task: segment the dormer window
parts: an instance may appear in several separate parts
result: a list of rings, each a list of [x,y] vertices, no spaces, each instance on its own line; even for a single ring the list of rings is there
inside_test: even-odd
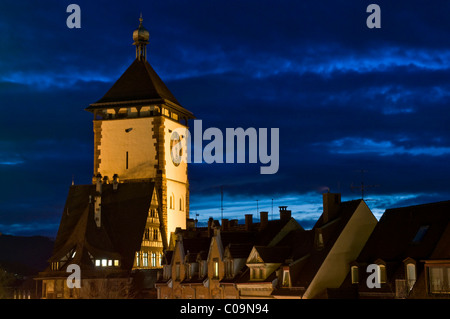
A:
[[[283,268],[282,281],[282,287],[290,287],[291,285],[290,272],[288,267],[284,267],[286,268]]]
[[[228,278],[232,278],[233,276],[233,260],[231,259],[229,259],[225,261],[225,276]]]
[[[214,279],[218,279],[219,277],[219,262],[217,258],[214,258],[213,263],[213,277]]]
[[[410,291],[413,287],[416,281],[416,265],[412,263],[408,263],[406,266],[406,270],[407,280],[408,290]]]
[[[315,245],[317,250],[320,250],[324,248],[324,243],[322,231],[321,229],[317,228],[315,231]]]
[[[250,268],[250,274],[251,280],[259,280],[264,279],[264,269],[259,267],[254,267]]]
[[[381,264],[378,264],[378,279],[379,283],[386,283],[386,269],[385,265]]]

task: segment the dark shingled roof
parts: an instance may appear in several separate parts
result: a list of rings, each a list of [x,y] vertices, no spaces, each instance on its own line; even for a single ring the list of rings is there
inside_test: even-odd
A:
[[[92,105],[120,102],[128,102],[146,100],[167,100],[180,106],[180,104],[148,62],[146,60],[142,61],[136,59],[128,68],[103,97]]]
[[[357,260],[359,262],[373,262],[378,259],[386,261],[402,261],[408,257],[416,259],[425,259],[429,258],[441,237],[450,220],[450,201],[390,209],[386,210],[380,219],[378,223]],[[429,226],[423,237],[420,241],[413,242],[415,237],[422,226]]]
[[[253,247],[253,243],[243,243],[245,244],[237,243],[231,243],[225,248],[229,251],[231,258],[243,258],[247,259]]]
[[[140,247],[154,188],[154,183],[148,182],[120,184],[117,190],[113,190],[113,184],[102,184],[101,227],[96,226],[94,218],[94,206],[93,201],[96,191],[95,185],[76,185],[70,187],[69,192],[56,239],[52,256],[49,261],[57,261],[75,248],[77,253],[71,263],[76,263],[88,269],[93,267],[89,254],[96,258],[120,259],[121,265],[121,270],[131,270],[134,260],[134,254]]]
[[[95,109],[111,108],[126,104],[130,106],[140,106],[156,104],[162,104],[168,102],[173,108],[187,116],[193,119],[193,114],[189,111],[183,108],[158,75],[146,60],[142,61],[136,59],[101,99],[87,107],[86,110],[91,111]]]
[[[396,293],[392,290],[395,285],[395,279],[405,278],[405,272],[404,261],[413,258],[418,264],[416,269],[418,278],[423,275],[423,267],[420,262],[431,259],[447,259],[450,255],[450,201],[444,201],[434,203],[389,209],[383,214],[355,263],[364,270],[367,265],[381,261],[385,262],[387,284],[376,291],[391,294]],[[359,292],[373,292],[364,284],[368,275],[365,271],[360,271],[360,283],[358,287]],[[340,289],[351,287],[351,275],[350,272]]]
[[[339,212],[334,219],[326,223],[323,222],[323,213],[316,223],[313,229],[305,231],[296,231],[292,232],[279,243],[280,246],[291,244],[291,252],[286,258],[296,262],[296,271],[291,274],[291,280],[294,287],[307,287],[314,277],[333,246],[336,240],[362,201],[363,200],[353,200],[340,203]],[[324,245],[322,249],[317,249],[314,244],[315,231],[320,228],[323,235]]]

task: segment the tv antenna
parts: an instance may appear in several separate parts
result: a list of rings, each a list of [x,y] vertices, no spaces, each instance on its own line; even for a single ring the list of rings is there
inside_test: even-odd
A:
[[[219,188],[221,188],[221,218],[223,221],[223,185]]]
[[[378,185],[366,185],[364,182],[364,174],[368,172],[367,170],[362,169],[358,171],[361,173],[361,182],[360,186],[354,186],[352,182],[351,188],[352,190],[357,189],[361,191],[361,199],[364,199],[366,189],[380,186]]]

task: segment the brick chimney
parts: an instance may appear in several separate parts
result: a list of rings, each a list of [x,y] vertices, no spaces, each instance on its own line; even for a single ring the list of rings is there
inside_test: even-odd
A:
[[[96,189],[94,203],[94,220],[98,228],[101,227],[101,202],[102,196],[101,198],[102,190],[102,178],[101,174],[97,174],[96,179]]]
[[[291,217],[291,210],[287,210],[287,206],[279,206],[280,214],[280,220],[289,220]]]
[[[212,227],[213,225],[213,221],[214,221],[212,217],[211,216],[208,220],[208,236],[211,237],[213,236],[213,231]]]
[[[260,229],[264,229],[267,226],[268,222],[268,212],[264,211],[261,211],[260,214]]]
[[[189,218],[187,219],[186,220],[186,227],[188,230],[192,230],[196,228],[195,225],[195,220]]]
[[[229,227],[229,220],[227,219],[222,219],[222,231],[228,231]]]
[[[245,229],[248,231],[250,231],[252,226],[252,214],[246,214],[245,217]]]
[[[113,177],[113,190],[117,190],[119,183],[119,178],[117,174],[114,174]]]
[[[339,210],[341,202],[341,194],[339,193],[324,193],[323,196],[323,223],[326,223],[332,220],[338,216]]]
[[[102,176],[100,173],[96,175],[96,180],[95,178],[96,184],[96,192],[99,194],[97,195],[101,195],[102,191]]]
[[[229,227],[232,228],[238,226],[238,221],[237,219],[233,219],[229,221]]]

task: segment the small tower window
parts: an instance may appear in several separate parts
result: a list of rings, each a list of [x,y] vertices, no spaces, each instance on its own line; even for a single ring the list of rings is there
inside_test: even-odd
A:
[[[169,199],[169,208],[172,209],[174,208],[174,198],[173,194],[172,194]]]
[[[129,163],[129,155],[127,150],[126,155],[126,169],[128,169]]]

